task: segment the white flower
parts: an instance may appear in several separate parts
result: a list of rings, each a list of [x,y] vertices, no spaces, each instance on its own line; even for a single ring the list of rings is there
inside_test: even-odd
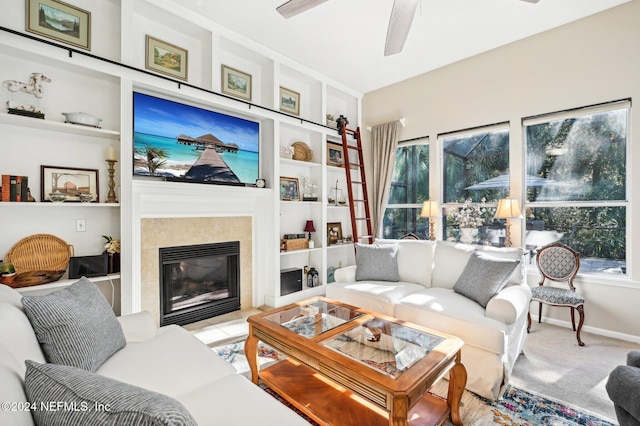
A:
[[[487,210],[484,206],[485,200],[483,197],[480,204],[471,205],[472,201],[471,199],[466,199],[463,206],[458,209],[451,209],[449,213],[449,217],[456,222],[459,228],[476,228],[483,225],[485,221],[485,215],[487,214]]]

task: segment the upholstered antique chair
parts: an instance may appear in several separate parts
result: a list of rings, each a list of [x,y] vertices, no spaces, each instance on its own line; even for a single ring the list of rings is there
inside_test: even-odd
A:
[[[618,365],[610,374],[606,384],[607,393],[614,404],[617,418],[620,426],[640,426],[640,400],[638,396],[640,393],[640,351],[630,351],[627,355],[627,361],[626,365]]]
[[[536,261],[541,277],[538,287],[532,288],[532,302],[539,302],[538,323],[542,322],[542,304],[567,307],[571,308],[571,318],[573,329],[576,332],[575,311],[579,313],[579,322],[576,335],[580,346],[585,346],[579,335],[584,322],[584,297],[576,293],[573,281],[578,272],[580,265],[579,253],[564,244],[555,242],[538,249],[536,256]],[[569,288],[563,288],[543,285],[546,279],[555,282],[566,282]],[[527,332],[531,331],[531,314],[529,309]]]

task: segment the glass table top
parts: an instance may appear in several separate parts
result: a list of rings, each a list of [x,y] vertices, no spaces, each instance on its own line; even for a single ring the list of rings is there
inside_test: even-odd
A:
[[[295,333],[308,338],[313,338],[325,332],[364,315],[363,313],[338,305],[322,300],[318,300],[308,304],[295,307],[264,316],[264,318],[275,323],[287,328]]]
[[[446,339],[419,330],[378,318],[373,318],[365,323],[356,326],[324,343],[324,346],[364,364],[393,378],[397,378],[414,364],[425,357],[439,344]]]

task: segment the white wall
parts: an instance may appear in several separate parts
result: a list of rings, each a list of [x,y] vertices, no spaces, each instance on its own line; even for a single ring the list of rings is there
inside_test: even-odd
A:
[[[511,123],[511,141],[510,158],[511,168],[519,177],[523,154],[523,136],[520,124],[523,117],[627,98],[640,101],[640,24],[640,2],[634,1],[601,13],[367,94],[363,97],[363,127],[370,126],[406,117],[406,127],[401,130],[400,140],[428,136],[432,143],[431,152],[431,194],[440,194],[441,158],[437,156],[436,141],[439,133],[506,121]],[[640,222],[640,197],[630,195],[638,192],[638,168],[629,167],[629,234],[627,256],[629,277],[579,276],[577,290],[586,296],[585,330],[640,342],[640,317],[638,308],[640,297],[640,258],[633,254],[639,252],[640,226],[633,225]],[[634,124],[640,123],[640,109],[632,107],[631,138],[628,142],[629,164],[639,164],[640,150],[634,142]],[[545,319],[550,313],[555,321],[568,321],[568,309],[552,308],[542,312]],[[522,199],[520,182],[513,180],[512,195]],[[519,226],[512,226],[514,241],[521,241],[521,231]],[[529,283],[536,286],[538,278],[537,271],[530,270]],[[367,165],[371,165],[371,153],[367,151]]]

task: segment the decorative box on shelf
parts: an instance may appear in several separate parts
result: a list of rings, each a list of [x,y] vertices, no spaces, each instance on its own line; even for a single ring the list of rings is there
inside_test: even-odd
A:
[[[306,238],[297,238],[293,239],[283,239],[285,251],[290,251],[294,250],[307,249],[308,247],[308,239]]]

